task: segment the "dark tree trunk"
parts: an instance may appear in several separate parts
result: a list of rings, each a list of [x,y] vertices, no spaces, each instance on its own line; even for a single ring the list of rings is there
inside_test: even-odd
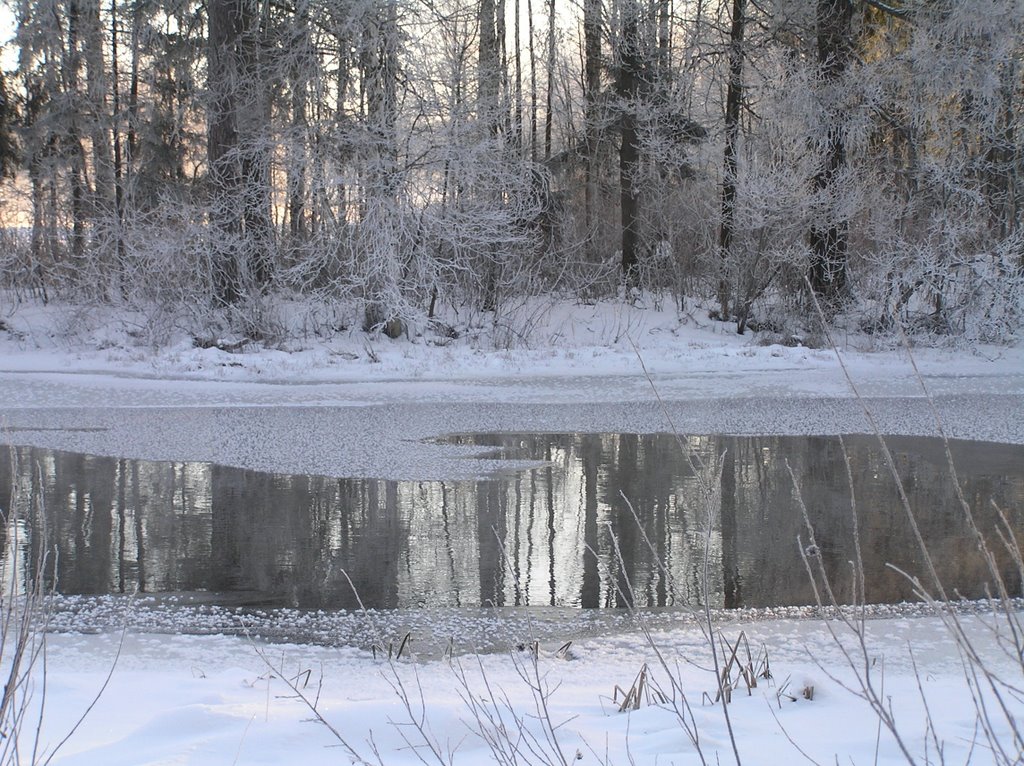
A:
[[[548,20],[547,49],[547,84],[545,109],[544,152],[545,161],[550,161],[552,153],[553,129],[553,99],[555,87],[555,62],[556,56],[555,23],[556,19],[555,6],[555,0],[548,0],[549,13]]]
[[[729,67],[725,116],[725,144],[723,158],[723,183],[721,213],[722,217],[719,235],[719,247],[723,272],[720,278],[718,290],[719,312],[722,321],[728,321],[731,285],[726,271],[733,238],[735,205],[737,186],[737,156],[740,133],[740,112],[743,94],[744,42],[745,28],[746,0],[732,0],[732,18],[730,32]]]
[[[264,27],[257,6],[250,0],[210,0],[208,70],[211,103],[208,109],[208,156],[211,187],[211,219],[214,241],[214,295],[220,304],[235,304],[249,292],[263,290],[270,279],[270,256],[273,234],[270,217],[269,134],[269,87],[262,63]]]
[[[668,88],[671,78],[671,33],[670,20],[671,12],[669,0],[658,0],[657,4],[658,14],[658,41],[657,66],[659,82]]]
[[[838,220],[831,209],[828,214],[813,224],[810,233],[811,263],[809,278],[811,288],[830,312],[837,309],[846,291],[847,278],[848,224],[845,220]],[[824,89],[833,92],[846,70],[852,53],[852,29],[853,7],[852,0],[817,0],[817,34],[818,62]],[[827,131],[822,167],[814,179],[815,190],[826,199],[832,196],[837,179],[846,166],[843,120],[840,109],[832,109],[826,117]]]
[[[586,172],[585,187],[585,217],[588,247],[592,259],[596,259],[595,210],[597,199],[599,130],[598,119],[598,109],[601,81],[601,42],[602,4],[601,0],[585,0],[584,5],[585,99]]]
[[[499,102],[501,75],[500,40],[496,30],[496,13],[495,0],[480,0],[478,12],[479,30],[479,56],[477,109],[478,117],[488,128],[490,138],[497,138],[501,125]],[[497,247],[489,242],[486,246],[486,259],[482,269],[483,293],[481,303],[483,310],[490,311],[497,308],[500,276]],[[494,204],[498,204],[499,195],[493,190]]]
[[[509,63],[507,49],[507,24],[506,19],[507,13],[505,0],[496,0],[495,16],[496,28],[496,35],[499,63],[499,100],[500,112],[499,123],[506,136],[511,135],[511,119],[512,115],[511,102],[511,93],[509,79]]]
[[[15,125],[17,118],[17,111],[10,97],[8,90],[4,73],[0,70],[0,177],[12,177],[16,172],[18,156],[14,135]]]
[[[77,259],[84,257],[85,245],[85,226],[87,193],[85,174],[85,153],[82,143],[81,128],[78,109],[80,105],[79,82],[81,66],[80,38],[81,8],[78,0],[69,0],[67,7],[68,22],[67,41],[63,71],[65,97],[69,100],[70,114],[63,147],[69,160],[70,170],[72,227],[71,242],[71,253]]]
[[[288,148],[289,160],[287,165],[288,211],[288,223],[290,235],[296,243],[306,239],[308,235],[307,214],[306,210],[308,161],[306,139],[309,125],[307,112],[308,84],[312,69],[316,64],[310,36],[309,21],[309,0],[300,0],[296,10],[294,42],[295,48],[291,76],[291,120],[293,133]]]
[[[238,201],[242,180],[237,154],[238,138],[236,91],[235,86],[239,73],[236,51],[243,28],[243,0],[210,0],[208,7],[209,46],[208,57],[208,76],[211,99],[208,109],[208,139],[207,148],[210,182],[210,219],[212,234],[214,297],[220,303],[226,305],[238,302],[242,293],[240,265],[236,244],[241,234],[241,221]]]
[[[237,125],[241,160],[242,194],[243,255],[248,275],[247,286],[260,292],[266,288],[271,278],[271,251],[273,243],[273,231],[271,217],[269,128],[271,119],[270,88],[270,76],[264,63],[266,23],[261,5],[249,0],[243,0],[244,15],[238,52],[240,67],[239,93]]]
[[[520,151],[523,146],[523,92],[522,87],[523,83],[520,8],[520,0],[515,0],[514,5],[514,98],[512,125],[512,143]]]
[[[135,0],[132,6],[131,33],[131,65],[127,110],[127,124],[125,146],[125,188],[131,196],[134,192],[134,160],[137,155],[137,134],[139,98],[140,40],[141,10],[140,5],[143,0]]]
[[[396,130],[398,102],[398,65],[399,37],[396,0],[387,0],[380,3],[366,30],[363,55],[368,128],[373,144],[371,159],[366,178],[366,211],[362,225],[372,230],[370,234],[378,243],[369,253],[375,262],[369,264],[370,272],[366,289],[363,327],[366,332],[379,328],[392,339],[404,332],[404,324],[397,313],[399,307],[394,305],[394,298],[399,289],[394,262],[400,257],[397,240],[399,179],[398,172],[398,151]]]
[[[641,91],[644,63],[641,38],[639,4],[632,0],[623,8],[624,18],[621,33],[621,47],[617,91],[621,104],[620,150],[619,154],[621,226],[621,262],[624,280],[628,288],[639,287],[640,215],[640,199],[637,176],[640,156],[637,117],[638,101]]]
[[[530,77],[530,154],[531,162],[537,162],[538,134],[537,109],[538,111],[537,72],[536,52],[534,45],[533,0],[527,0],[527,7]]]
[[[104,54],[104,31],[101,20],[100,0],[89,0],[83,7],[84,37],[83,41],[86,70],[88,133],[91,146],[93,187],[91,199],[90,219],[95,220],[110,216],[113,211],[115,194],[113,161],[111,157],[111,145],[108,85]]]
[[[111,75],[113,107],[112,135],[113,141],[114,224],[115,230],[115,257],[121,297],[126,298],[128,285],[125,280],[127,272],[125,246],[123,231],[125,211],[124,176],[124,163],[121,128],[122,124],[120,82],[120,54],[118,30],[119,17],[117,11],[117,0],[111,0],[110,6],[111,58]]]
[[[497,133],[500,123],[498,104],[500,87],[500,56],[499,41],[496,29],[495,4],[494,0],[480,0],[479,11],[479,59],[478,82],[478,117],[489,125],[492,133]]]

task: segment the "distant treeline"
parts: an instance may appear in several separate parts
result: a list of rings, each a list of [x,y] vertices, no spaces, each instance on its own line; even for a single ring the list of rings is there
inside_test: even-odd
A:
[[[780,332],[819,316],[880,334],[896,330],[1005,342],[1019,331],[1024,308],[1023,0],[477,0],[17,0],[15,36],[5,52],[19,63],[0,81],[0,149],[6,241],[0,252],[0,279],[16,300],[65,298],[117,304],[197,321],[224,316],[246,335],[258,336],[268,301],[295,295],[350,306],[366,330],[394,334],[451,306],[497,313],[538,295],[631,299],[644,291],[699,299],[721,320]]]

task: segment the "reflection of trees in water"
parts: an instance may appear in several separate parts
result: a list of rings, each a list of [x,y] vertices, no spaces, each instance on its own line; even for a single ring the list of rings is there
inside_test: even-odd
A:
[[[853,596],[853,574],[849,564],[856,556],[846,460],[838,438],[812,437],[805,439],[727,439],[736,456],[736,546],[741,552],[739,565],[744,603],[752,605],[807,603],[810,597],[796,539],[808,541],[785,462],[792,465],[813,525],[823,561],[839,598],[848,602]],[[868,602],[891,602],[915,599],[911,585],[889,564],[913,574],[923,574],[921,556],[913,542],[897,490],[873,437],[845,437],[864,558]],[[983,559],[978,553],[958,504],[940,443],[930,440],[889,438],[918,525],[945,580],[966,596],[980,597],[989,578]],[[977,460],[976,452],[990,448],[967,443],[954,443],[954,458],[972,500],[971,505],[982,529],[994,532],[996,519],[991,502],[1020,509],[1024,498],[1021,483],[1024,462],[1016,462],[1016,478],[993,478],[989,472],[997,469]],[[1004,575],[1016,582],[1009,560],[1002,556]],[[1024,453],[1020,447],[1002,447],[1019,456]]]
[[[87,461],[68,453],[54,453],[51,475],[43,477],[43,497],[49,518],[48,531],[57,543],[57,556],[50,561],[51,573],[56,566],[59,587],[64,579],[79,583],[79,593],[105,593],[109,588],[111,565],[113,491],[117,462],[109,458],[91,458]],[[38,527],[34,537],[42,537],[43,530]]]
[[[632,595],[638,604],[661,606],[684,603],[699,604],[702,598],[703,552],[705,546],[706,506],[698,500],[699,488],[686,460],[682,457],[673,437],[625,434],[620,436],[580,437],[585,441],[601,438],[602,453],[596,477],[598,512],[602,527],[597,539],[598,558],[607,564],[602,568],[606,581],[603,606],[624,606]],[[718,534],[712,533],[710,556],[717,561],[719,554]],[[699,443],[697,449],[706,461],[710,455]],[[711,587],[717,590],[717,577]]]
[[[403,482],[274,475],[195,463],[151,463],[18,448],[15,477],[6,457],[0,466],[0,498],[9,498],[13,480],[43,497],[47,520],[33,519],[31,560],[40,555],[43,526],[56,549],[57,587],[66,593],[213,591],[233,593],[236,601],[319,608],[356,607],[349,577],[368,607],[505,605],[619,607],[632,592],[638,604],[654,606],[700,603],[705,541],[710,541],[708,599],[713,606],[801,604],[812,600],[796,539],[806,535],[786,463],[798,477],[825,563],[843,600],[852,596],[853,527],[845,456],[837,438],[690,438],[720,501],[707,539],[707,502],[701,486],[671,435],[595,434],[479,437],[515,456],[546,461],[543,467],[487,481]],[[871,601],[896,601],[914,596],[905,579],[885,564],[916,572],[920,566],[893,483],[872,437],[846,437]],[[891,439],[921,529],[948,583],[970,597],[982,595],[987,573],[957,506],[940,444],[920,440]],[[1024,497],[1024,448],[954,443],[964,491],[983,528],[994,528],[993,500],[1016,515]],[[1008,582],[1019,588],[1014,568],[1004,561]]]

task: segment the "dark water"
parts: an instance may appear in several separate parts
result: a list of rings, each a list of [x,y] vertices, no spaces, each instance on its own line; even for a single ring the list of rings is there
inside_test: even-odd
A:
[[[46,569],[47,584],[66,594],[209,592],[211,602],[327,609],[356,607],[353,585],[367,607],[536,606],[621,607],[631,599],[641,606],[682,606],[707,602],[716,607],[801,605],[814,601],[797,540],[809,541],[788,467],[795,475],[815,531],[819,553],[841,601],[853,597],[854,519],[842,446],[834,437],[690,437],[689,450],[705,467],[694,470],[673,436],[620,434],[455,436],[454,443],[499,448],[506,457],[544,461],[542,468],[476,481],[412,482],[273,475],[208,464],[131,461],[25,447],[0,453],[0,506],[9,515],[12,496],[19,510],[41,504],[43,512],[1,525],[0,540],[7,577],[13,545],[23,553],[14,576],[24,579],[47,539],[57,554]],[[917,437],[888,439],[920,527],[947,588],[968,597],[981,597],[990,578],[955,497],[941,442]],[[888,564],[917,575],[924,572],[894,485],[874,437],[845,437],[864,563],[867,601],[881,603],[915,599],[909,583]],[[1018,537],[1024,533],[1024,447],[954,441],[953,454],[963,491],[981,526],[994,541],[995,504],[1005,510]],[[998,558],[1013,593],[1020,593],[1020,577],[1005,555]]]

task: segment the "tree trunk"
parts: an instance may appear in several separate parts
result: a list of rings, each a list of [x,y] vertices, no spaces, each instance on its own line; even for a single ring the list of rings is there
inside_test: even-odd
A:
[[[498,105],[500,88],[500,58],[499,41],[496,31],[495,0],[480,0],[479,9],[479,46],[478,97],[477,108],[478,118],[488,125],[492,135],[497,133],[500,122]]]
[[[586,163],[585,176],[585,216],[588,250],[591,260],[598,260],[595,211],[598,193],[598,156],[600,136],[598,108],[601,84],[601,44],[602,4],[601,0],[584,0],[584,13],[585,90],[584,94],[585,114],[584,119]]]
[[[127,288],[126,275],[127,271],[125,247],[123,232],[125,213],[124,174],[124,162],[121,129],[122,121],[120,93],[120,52],[118,30],[117,0],[110,0],[111,74],[113,109],[112,131],[113,139],[113,166],[114,200],[113,221],[115,241],[115,251],[117,278],[122,299],[127,297]]]
[[[821,168],[814,178],[814,185],[829,212],[813,224],[810,231],[811,265],[809,277],[811,287],[829,313],[838,309],[846,290],[847,276],[848,221],[838,220],[832,201],[836,193],[835,185],[846,164],[843,115],[840,108],[833,108],[826,116],[825,150]],[[817,35],[818,63],[825,92],[834,94],[847,67],[852,53],[852,29],[853,7],[852,0],[817,0]]]
[[[286,169],[287,177],[288,201],[287,207],[289,232],[295,244],[308,238],[306,205],[308,162],[306,141],[309,127],[307,113],[308,84],[312,69],[316,64],[312,49],[309,26],[309,0],[299,0],[296,12],[295,24],[293,60],[291,68],[291,116],[292,136],[286,149],[288,156]]]
[[[367,26],[363,52],[368,132],[372,144],[366,178],[364,214],[362,224],[367,273],[363,328],[366,332],[380,328],[388,337],[397,338],[405,329],[398,312],[400,259],[398,195],[397,102],[398,50],[397,0],[385,0],[372,15]]]
[[[249,276],[249,287],[257,291],[265,290],[271,278],[271,251],[273,243],[273,231],[271,215],[270,158],[271,86],[270,75],[264,62],[266,23],[262,2],[256,7],[253,0],[242,0],[246,9],[239,48],[239,58],[241,71],[237,120],[242,180],[242,215],[244,256]]]
[[[81,11],[79,0],[69,0],[67,6],[68,21],[67,44],[64,61],[64,93],[69,102],[70,111],[63,147],[69,161],[70,171],[72,227],[71,251],[74,258],[81,259],[85,253],[85,225],[87,196],[84,148],[82,144],[79,111],[80,105],[79,82],[81,66],[80,41]]]
[[[513,126],[512,141],[517,150],[522,150],[523,144],[523,92],[522,87],[523,83],[521,37],[520,0],[515,0],[514,7],[514,67],[515,85],[514,89]]]
[[[550,161],[552,153],[553,127],[553,96],[555,88],[555,63],[556,57],[555,42],[555,23],[556,19],[555,6],[555,0],[548,0],[549,10],[547,48],[547,78],[545,124],[545,153],[544,151],[545,161]]]
[[[137,155],[137,131],[139,106],[140,50],[141,0],[134,0],[132,5],[131,32],[131,65],[127,110],[127,119],[125,149],[125,187],[128,197],[134,197],[134,189],[135,169],[134,162]]]
[[[5,74],[0,69],[0,177],[12,177],[17,171],[17,154],[14,135],[17,113],[8,91]]]
[[[208,134],[207,151],[209,167],[211,206],[209,211],[212,235],[214,295],[219,304],[228,305],[238,302],[242,295],[241,274],[237,244],[241,231],[239,198],[242,181],[237,155],[238,141],[236,85],[240,73],[236,53],[243,26],[243,0],[211,0],[208,4],[209,49],[208,54],[208,82],[211,98],[208,110]]]
[[[87,112],[89,116],[89,136],[92,146],[93,184],[92,219],[108,217],[114,211],[114,172],[111,154],[110,117],[108,110],[108,88],[104,57],[104,40],[103,27],[100,21],[100,0],[89,0],[84,8],[84,45],[87,86]]]
[[[527,0],[528,35],[530,76],[530,159],[534,164],[537,160],[538,138],[538,123],[537,119],[538,105],[537,76],[537,69],[535,45],[532,0]]]
[[[223,305],[235,303],[248,294],[265,289],[270,279],[270,255],[273,233],[270,217],[269,123],[270,119],[269,76],[263,64],[265,26],[260,6],[253,0],[209,0],[209,32],[208,77],[211,101],[208,111],[208,156],[211,187],[211,220],[213,235],[215,299]]]
[[[623,22],[617,92],[621,105],[621,117],[619,165],[621,224],[621,263],[624,280],[628,289],[639,288],[640,212],[640,197],[637,177],[640,157],[637,112],[643,74],[643,60],[640,24],[640,9],[637,0],[628,0],[623,9]]]
[[[671,80],[671,32],[670,19],[671,13],[670,0],[658,0],[658,45],[657,64],[659,81],[667,90]]]
[[[478,118],[487,126],[489,136],[493,139],[497,138],[500,126],[499,99],[500,77],[500,43],[496,31],[494,0],[479,0],[479,56],[477,110]],[[497,306],[498,296],[499,268],[497,247],[489,242],[486,246],[486,256],[483,266],[483,292],[481,305],[484,311],[494,310]],[[492,204],[498,204],[498,196],[495,192]],[[495,140],[494,151],[498,148]]]
[[[499,106],[500,112],[499,123],[506,136],[510,136],[512,131],[511,124],[512,113],[511,104],[511,90],[509,80],[509,64],[507,50],[507,26],[506,17],[507,13],[505,0],[495,0],[496,43],[498,51],[499,67]]]
[[[723,156],[723,184],[721,210],[722,219],[719,235],[719,248],[722,270],[719,282],[718,295],[720,319],[728,322],[731,285],[728,276],[728,265],[734,231],[734,220],[738,167],[737,156],[740,133],[740,111],[743,94],[744,47],[746,0],[732,0],[732,18],[730,31],[729,68],[725,116],[725,144]]]

